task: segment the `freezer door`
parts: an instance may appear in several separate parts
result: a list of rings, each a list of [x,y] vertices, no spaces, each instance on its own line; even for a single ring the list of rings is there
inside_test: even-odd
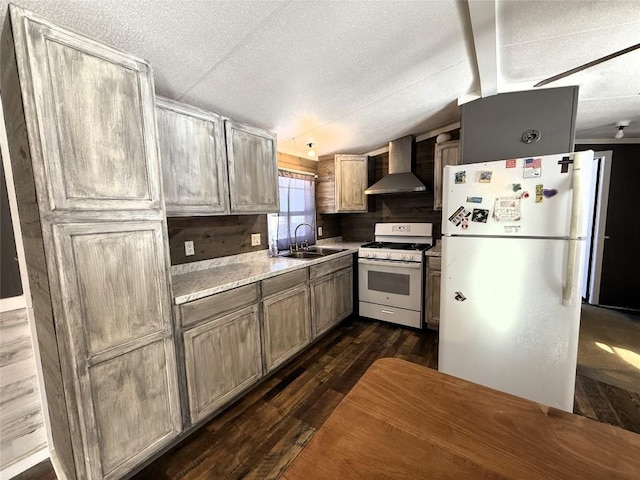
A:
[[[441,306],[438,367],[440,371],[505,392],[571,412],[573,405],[581,299],[579,285],[575,286],[570,306],[562,305],[563,282],[566,274],[566,260],[569,240],[492,238],[444,237],[442,251]],[[578,246],[579,256],[584,255],[584,241],[579,241]],[[573,277],[577,283],[581,277],[579,271]],[[576,262],[579,270],[584,262]]]
[[[528,159],[523,158],[445,167],[444,177],[442,235],[522,236],[527,237],[569,237],[571,215],[573,164],[568,164],[566,159],[578,156],[581,162],[580,176],[583,187],[581,193],[581,206],[578,226],[578,238],[586,235],[588,221],[589,187],[594,168],[593,151],[535,157]],[[461,216],[467,220],[461,222]]]

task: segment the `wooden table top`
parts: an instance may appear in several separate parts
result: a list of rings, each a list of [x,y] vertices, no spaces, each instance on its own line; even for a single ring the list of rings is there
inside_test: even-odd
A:
[[[635,479],[640,479],[640,435],[478,385],[399,359],[387,358],[376,361],[343,400],[322,427],[283,474],[284,480],[419,479]]]

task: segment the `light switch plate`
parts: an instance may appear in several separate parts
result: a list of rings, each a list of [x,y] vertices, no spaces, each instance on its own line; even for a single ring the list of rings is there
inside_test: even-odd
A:
[[[261,237],[260,233],[253,233],[255,234],[251,234],[251,245],[253,246],[257,246],[261,245]]]
[[[194,247],[194,242],[192,241],[186,241],[184,242],[185,248],[185,255],[187,256],[191,256],[195,254]]]
[[[323,230],[322,226],[319,226],[318,229],[318,237],[321,237],[323,234]]]

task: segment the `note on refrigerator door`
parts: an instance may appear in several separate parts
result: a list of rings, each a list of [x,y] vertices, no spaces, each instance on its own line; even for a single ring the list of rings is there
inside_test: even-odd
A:
[[[521,217],[521,201],[520,197],[497,197],[495,203],[493,217],[494,220],[498,222],[511,222],[520,221]]]

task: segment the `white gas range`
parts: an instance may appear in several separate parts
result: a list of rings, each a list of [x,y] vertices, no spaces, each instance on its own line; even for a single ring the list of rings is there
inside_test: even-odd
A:
[[[378,223],[375,227],[375,241],[361,246],[358,253],[359,307],[359,315],[415,328],[423,328],[424,297],[425,259],[424,252],[433,245],[432,223]]]

